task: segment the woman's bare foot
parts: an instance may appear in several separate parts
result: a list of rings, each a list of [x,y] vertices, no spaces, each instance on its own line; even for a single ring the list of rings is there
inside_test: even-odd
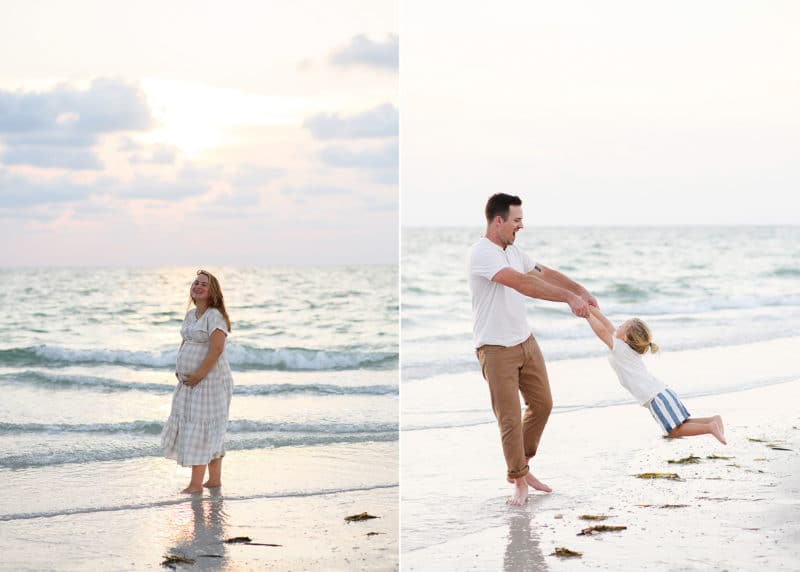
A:
[[[205,481],[207,482],[203,483],[203,487],[208,488],[214,488],[221,487],[221,482],[215,482],[213,483],[209,481]]]
[[[524,476],[515,480],[514,485],[514,491],[511,497],[505,502],[509,505],[514,506],[521,506],[527,502],[528,494],[528,485]]]
[[[721,416],[717,415],[716,414],[713,418],[717,423],[718,424],[722,434],[723,434],[724,437],[725,431],[725,430],[723,422]]]
[[[202,492],[202,487],[193,487],[191,484],[184,489],[183,488],[182,493],[191,494],[203,493]]]
[[[547,485],[538,480],[533,474],[529,472],[524,478],[526,482],[526,484],[536,490],[547,493],[551,493],[552,489]]]

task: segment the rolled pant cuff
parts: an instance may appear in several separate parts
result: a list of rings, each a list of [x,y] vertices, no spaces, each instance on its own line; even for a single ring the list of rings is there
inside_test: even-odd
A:
[[[526,476],[529,472],[529,467],[527,464],[524,468],[517,471],[508,471],[508,477],[512,479],[517,479]]]

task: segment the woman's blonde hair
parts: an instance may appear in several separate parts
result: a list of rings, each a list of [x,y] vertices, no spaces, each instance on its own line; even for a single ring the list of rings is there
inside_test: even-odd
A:
[[[652,342],[652,334],[647,324],[638,318],[632,318],[629,323],[625,338],[626,343],[635,351],[640,354],[644,354],[648,349],[652,354],[659,351],[658,345]]]
[[[231,332],[231,322],[225,307],[224,300],[220,284],[216,277],[206,270],[201,269],[196,272],[197,276],[203,275],[207,277],[209,281],[209,308],[215,308],[221,313],[226,323],[228,331]],[[197,304],[191,294],[191,286],[190,288],[190,299],[188,303],[188,307]]]

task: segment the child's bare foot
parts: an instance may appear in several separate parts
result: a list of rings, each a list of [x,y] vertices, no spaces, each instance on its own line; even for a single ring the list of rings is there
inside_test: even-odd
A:
[[[536,490],[547,493],[551,493],[552,489],[547,485],[538,480],[533,474],[529,472],[524,478],[527,485],[531,487]]]
[[[193,487],[191,484],[184,489],[183,488],[182,493],[191,494],[203,493],[202,492],[202,487]]]
[[[203,483],[203,487],[208,488],[216,488],[221,486],[221,482],[217,482],[205,481],[207,482]]]
[[[509,505],[514,506],[521,506],[527,502],[528,494],[528,485],[525,478],[523,477],[515,480],[514,485],[514,491],[511,497],[505,502]]]
[[[723,444],[728,444],[721,429],[719,424],[715,421],[710,424],[711,428],[711,432],[714,437]]]

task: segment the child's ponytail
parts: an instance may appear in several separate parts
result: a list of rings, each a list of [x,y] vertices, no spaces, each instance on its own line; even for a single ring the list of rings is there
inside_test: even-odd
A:
[[[626,343],[635,351],[640,354],[644,354],[649,350],[652,354],[659,351],[659,346],[651,341],[652,335],[650,329],[643,321],[638,318],[633,318],[629,321],[630,325],[626,335]]]

